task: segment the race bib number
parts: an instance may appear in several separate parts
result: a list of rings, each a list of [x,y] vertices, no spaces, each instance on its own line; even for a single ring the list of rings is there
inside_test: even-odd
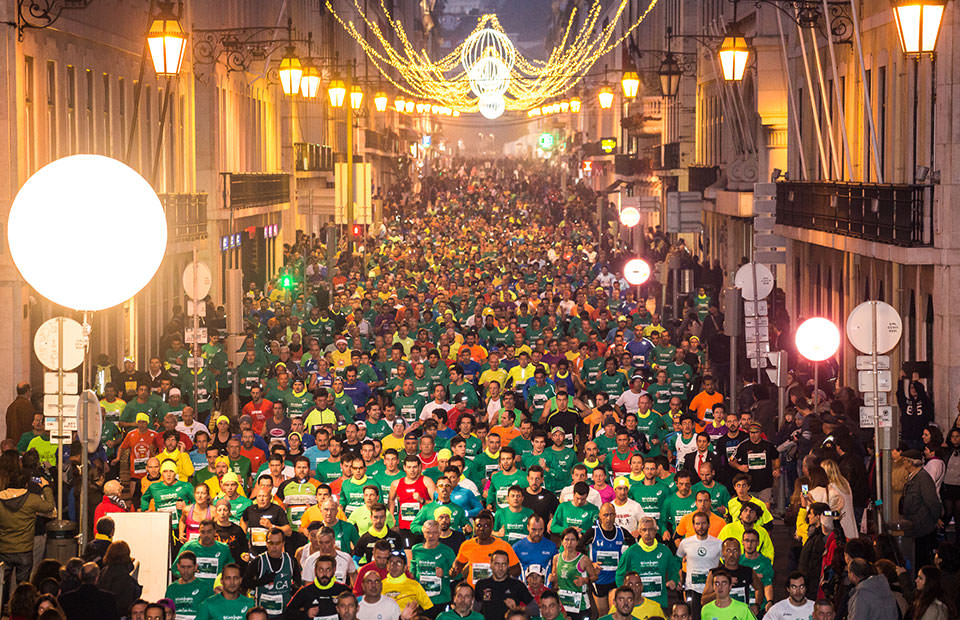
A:
[[[475,585],[479,580],[487,578],[492,576],[492,571],[489,563],[473,563],[473,580]]]
[[[761,470],[766,468],[767,464],[767,456],[765,452],[754,453],[748,453],[748,469],[753,470]]]
[[[601,567],[601,570],[607,571],[608,570],[616,570],[620,557],[620,553],[615,551],[597,551],[597,560]]]
[[[255,546],[264,546],[266,545],[268,530],[261,527],[251,527],[249,529],[251,540],[251,544]]]
[[[423,587],[427,596],[431,597],[438,596],[441,592],[442,581],[441,578],[435,575],[427,574],[422,574],[418,580]]]
[[[134,458],[134,466],[133,470],[135,474],[146,474],[146,465],[149,458]]]
[[[580,612],[583,601],[583,594],[580,592],[576,592],[560,589],[558,593],[562,605],[565,611],[570,612]]]
[[[412,502],[400,503],[400,515],[403,520],[411,520],[415,518],[421,507],[420,503]]]
[[[657,598],[661,596],[663,592],[663,579],[661,575],[648,574],[642,576],[643,588],[643,593],[646,598]]]
[[[215,580],[218,574],[219,562],[217,558],[209,558],[197,557],[197,570],[196,577],[202,579]]]

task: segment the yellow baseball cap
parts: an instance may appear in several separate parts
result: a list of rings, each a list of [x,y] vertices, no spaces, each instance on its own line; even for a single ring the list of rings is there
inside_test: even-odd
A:
[[[616,478],[613,485],[615,488],[620,487],[624,487],[629,489],[631,485],[629,479],[621,476]]]
[[[437,451],[437,456],[438,460],[448,460],[452,457],[452,453],[448,448],[444,448]]]
[[[240,480],[236,473],[230,471],[225,474],[221,480],[221,484],[231,482],[235,483],[239,485],[240,484]]]
[[[141,412],[136,415],[135,421],[139,423],[141,421],[149,423],[150,422],[150,418],[148,414]]]

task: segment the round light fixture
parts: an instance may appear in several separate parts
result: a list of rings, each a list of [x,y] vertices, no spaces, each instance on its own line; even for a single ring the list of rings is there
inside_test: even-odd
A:
[[[111,307],[130,299],[152,279],[164,257],[167,240],[167,223],[163,207],[155,191],[143,177],[122,162],[101,155],[81,154],[55,160],[34,173],[19,190],[10,209],[8,224],[8,242],[13,260],[25,280],[39,293],[53,302],[72,309],[94,311]],[[126,240],[121,257],[117,253],[117,240]],[[106,276],[111,284],[103,285]]]
[[[627,228],[633,228],[640,222],[640,211],[634,207],[625,207],[620,212],[620,223]]]
[[[645,283],[649,278],[651,274],[650,265],[644,260],[637,257],[626,262],[624,269],[624,278],[631,286],[639,286]]]
[[[836,353],[839,347],[841,338],[839,330],[835,324],[826,318],[816,317],[805,320],[798,328],[795,335],[795,341],[799,353],[809,360],[819,362],[830,358]]]

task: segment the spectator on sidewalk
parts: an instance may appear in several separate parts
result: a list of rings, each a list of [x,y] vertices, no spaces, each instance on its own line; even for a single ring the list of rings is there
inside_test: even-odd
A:
[[[27,580],[30,576],[34,561],[33,557],[34,537],[37,515],[47,513],[54,509],[54,498],[52,489],[43,477],[37,486],[28,480],[25,474],[21,473],[10,481],[10,487],[0,490],[0,560],[3,564],[4,583],[8,584],[5,589]]]

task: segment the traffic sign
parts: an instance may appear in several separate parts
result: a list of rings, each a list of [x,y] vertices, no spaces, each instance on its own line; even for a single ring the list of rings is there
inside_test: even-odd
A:
[[[756,348],[753,343],[759,342],[766,345],[768,352],[769,350],[769,331],[767,327],[761,327],[753,329],[748,327],[745,331],[745,342],[749,344],[747,353],[748,355],[752,352],[756,355]]]
[[[83,415],[84,409],[84,404],[86,404],[86,413],[84,429],[86,437],[81,436],[80,440],[86,443],[88,453],[96,452],[99,446],[101,437],[102,425],[99,400],[95,392],[88,389],[82,392],[80,396],[80,400],[77,406],[78,416]]]
[[[745,300],[752,301],[765,298],[772,292],[774,285],[774,277],[769,268],[762,264],[747,263],[738,269],[735,278],[735,286],[741,291],[741,295]],[[754,287],[754,277],[753,273],[754,267],[756,270],[756,291]]]
[[[756,250],[754,253],[754,257],[757,262],[765,264],[786,264],[786,251],[772,250]]]
[[[79,399],[79,395],[65,394],[61,396],[57,394],[45,394],[43,400],[43,412],[45,416],[76,417],[76,410]]]
[[[209,292],[212,285],[212,275],[208,266],[202,262],[192,262],[185,267],[183,272],[182,279],[183,288],[188,296],[192,299],[196,300],[203,299]]]
[[[44,416],[44,429],[48,431],[57,431],[60,427],[61,419],[55,416]],[[75,417],[64,417],[62,420],[62,427],[64,431],[75,432],[78,430],[78,419]]]
[[[763,316],[767,316],[768,312],[768,303],[764,299],[759,301],[745,301],[743,305],[744,307],[744,314],[746,317]]]
[[[206,327],[196,328],[195,332],[193,328],[185,328],[185,334],[184,343],[189,344],[194,344],[196,341],[202,344],[208,342],[208,333]]]
[[[187,358],[187,368],[193,369],[194,368],[202,368],[204,365],[204,359],[201,357],[194,357],[192,356]]]
[[[72,370],[80,365],[84,358],[83,328],[80,323],[72,319],[64,317],[55,317],[44,322],[37,330],[34,340],[34,350],[40,362],[47,368],[51,370]],[[62,366],[60,367],[60,357],[62,347]],[[62,333],[62,346],[61,345],[61,329]]]
[[[886,392],[893,388],[891,371],[887,370],[867,370],[858,372],[858,390],[862,393],[875,391]]]
[[[863,394],[864,401],[864,405],[871,408],[876,404],[880,406],[885,406],[889,404],[889,392],[875,392],[870,391]]]
[[[860,352],[870,354],[875,352],[881,354],[892,350],[898,343],[902,334],[902,320],[896,309],[882,301],[868,301],[860,304],[853,309],[848,317],[846,325],[847,336],[853,346]],[[876,351],[874,351],[874,307],[876,314]]]
[[[876,368],[874,368],[874,357],[871,355],[861,355],[856,357],[856,370],[890,370],[890,357],[885,355],[877,356]]]
[[[765,357],[755,358],[757,357],[750,357],[750,366],[755,369],[760,368],[762,369],[767,367],[768,363],[768,359]]]
[[[190,299],[187,299],[187,315],[192,316],[196,315],[200,317],[205,317],[207,307],[205,302],[197,303]]]
[[[63,384],[62,391],[66,394],[77,394],[79,387],[79,374],[74,372],[63,373]],[[44,372],[44,393],[51,394],[55,394],[60,390],[59,377],[57,372]]]
[[[892,428],[892,406],[882,406],[875,408],[871,406],[860,407],[860,428],[875,428],[875,416],[879,413],[880,428]]]

